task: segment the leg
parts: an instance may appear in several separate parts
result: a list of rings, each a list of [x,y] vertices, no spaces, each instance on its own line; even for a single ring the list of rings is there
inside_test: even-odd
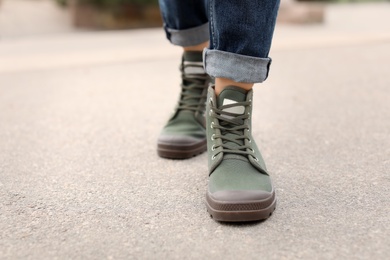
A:
[[[253,91],[252,87],[254,83],[262,82],[267,78],[271,60],[268,56],[274,29],[279,0],[210,0],[210,48],[204,51],[204,60],[206,72],[216,78],[216,84],[214,88],[209,88],[206,118],[209,165],[209,184],[206,197],[208,210],[214,219],[222,221],[253,221],[267,218],[274,211],[276,203],[275,192],[260,152],[251,134],[252,125],[251,121]]]
[[[209,28],[207,7],[205,1],[201,0],[159,0],[160,8],[164,22],[164,28],[168,39],[172,44],[184,47],[195,46],[209,41]]]
[[[207,95],[207,88],[210,82],[210,78],[203,69],[202,50],[208,46],[209,34],[209,27],[207,13],[207,9],[204,1],[200,0],[160,0],[160,5],[164,21],[164,26],[167,37],[172,44],[183,47],[183,54],[181,68],[182,80],[180,97],[174,113],[165,126],[159,136],[157,150],[159,155],[165,158],[182,159],[189,158],[203,152],[207,149],[204,121],[205,100]]]
[[[279,4],[279,0],[209,0],[210,24],[210,48],[205,51],[205,68],[207,73],[215,78],[229,79],[235,82],[251,84],[264,81],[267,77],[271,60],[268,56],[271,44]]]

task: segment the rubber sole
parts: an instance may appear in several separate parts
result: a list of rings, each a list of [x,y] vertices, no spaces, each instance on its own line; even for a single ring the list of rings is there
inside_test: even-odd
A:
[[[200,142],[192,145],[184,145],[164,144],[158,143],[157,151],[159,156],[163,158],[174,159],[186,159],[191,158],[204,152],[207,150],[207,143],[206,139],[205,139]]]
[[[217,201],[212,199],[208,192],[206,195],[206,203],[207,209],[212,218],[217,221],[226,222],[237,222],[258,221],[266,219],[271,216],[276,207],[276,199],[275,192],[268,198],[263,200],[251,201],[234,202],[234,203],[226,201]]]

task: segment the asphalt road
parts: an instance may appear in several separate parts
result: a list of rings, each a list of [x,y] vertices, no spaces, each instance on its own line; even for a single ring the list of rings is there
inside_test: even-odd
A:
[[[351,259],[388,259],[390,255],[390,74],[390,21],[388,15],[390,5],[384,3],[357,7],[341,5],[330,7],[327,24],[307,26],[278,26],[272,52],[273,63],[269,81],[255,87],[253,133],[262,151],[277,190],[278,206],[271,218],[264,222],[244,224],[225,224],[216,222],[207,215],[204,199],[207,183],[207,154],[188,160],[164,160],[156,155],[156,140],[159,132],[174,107],[179,89],[178,66],[181,52],[168,44],[161,29],[114,32],[84,32],[0,40],[0,259]],[[369,22],[363,23],[359,18],[363,13]]]

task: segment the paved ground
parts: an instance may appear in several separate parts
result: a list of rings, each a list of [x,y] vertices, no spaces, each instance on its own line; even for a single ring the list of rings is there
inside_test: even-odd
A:
[[[274,215],[266,222],[234,225],[214,222],[205,211],[204,198],[207,181],[206,154],[187,161],[164,160],[157,157],[155,149],[158,132],[172,110],[178,91],[177,69],[180,52],[166,42],[161,29],[97,33],[77,33],[4,39],[0,46],[0,259],[204,259],[388,259],[390,254],[390,200],[390,31],[389,4],[329,6],[327,24],[304,27],[278,26],[271,55],[274,61],[269,81],[255,90],[254,134],[262,150],[276,186],[279,203]]]

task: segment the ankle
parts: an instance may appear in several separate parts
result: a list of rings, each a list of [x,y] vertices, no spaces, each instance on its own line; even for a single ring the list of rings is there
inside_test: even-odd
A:
[[[218,96],[222,90],[226,88],[228,86],[236,86],[243,89],[247,91],[251,90],[254,84],[255,83],[248,83],[236,82],[230,79],[224,78],[216,78],[215,81],[215,90],[216,96]]]
[[[198,51],[202,52],[205,47],[206,49],[209,45],[209,41],[202,43],[198,45],[183,47],[184,51]]]

